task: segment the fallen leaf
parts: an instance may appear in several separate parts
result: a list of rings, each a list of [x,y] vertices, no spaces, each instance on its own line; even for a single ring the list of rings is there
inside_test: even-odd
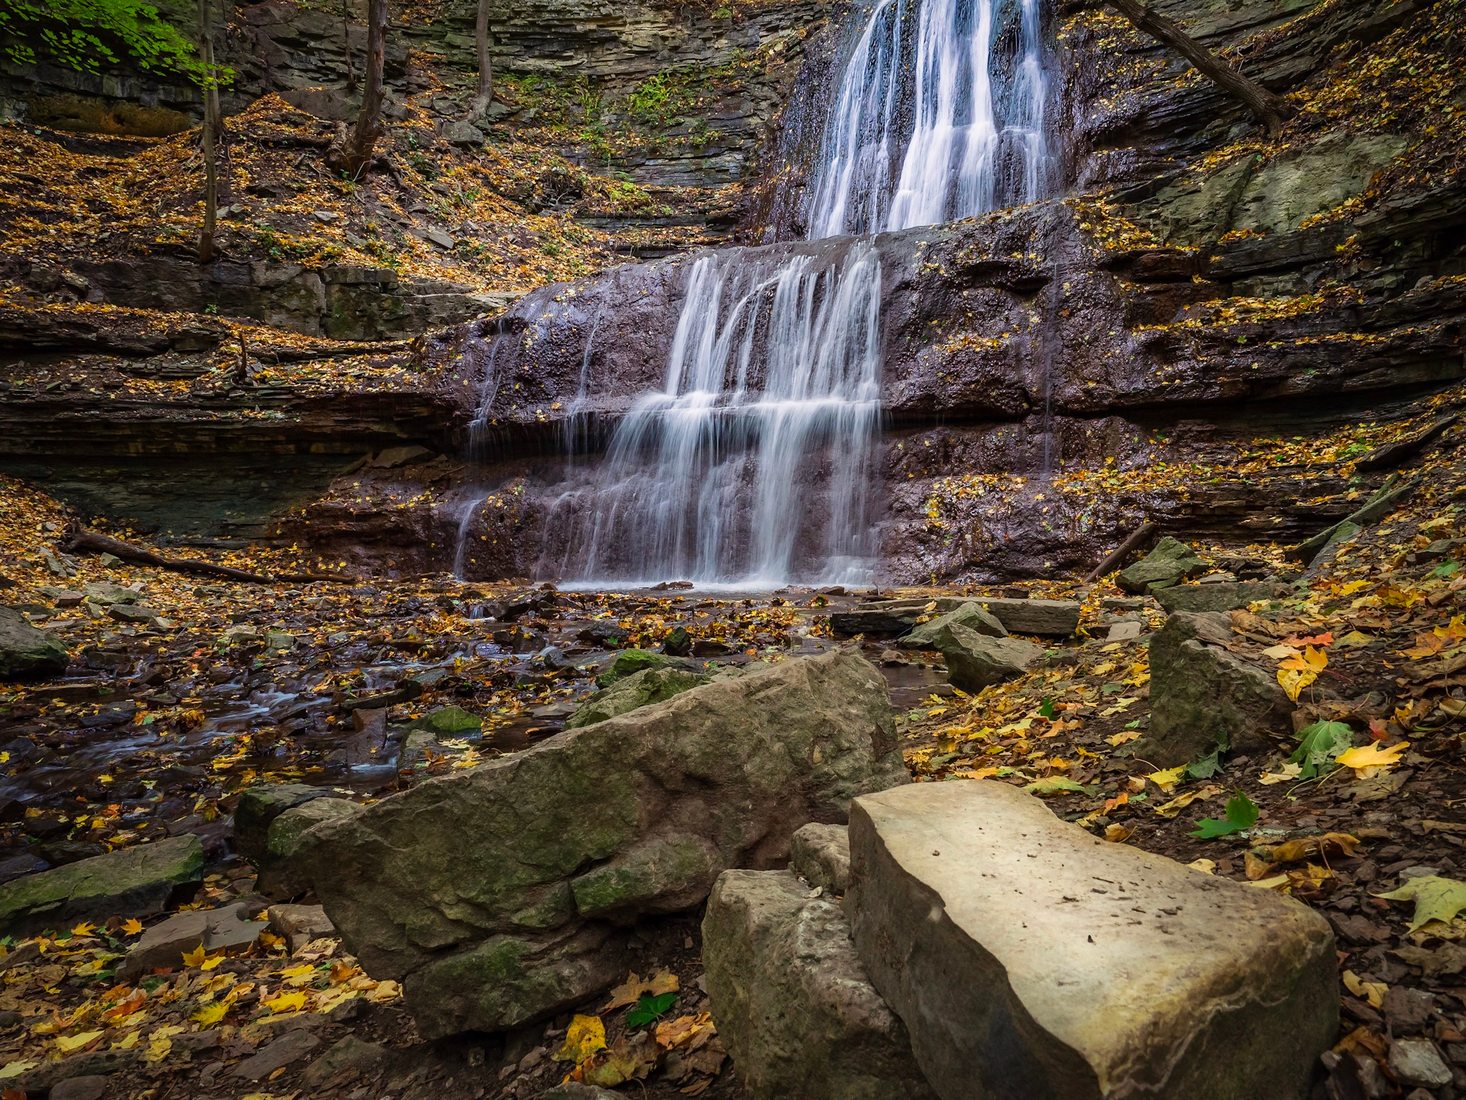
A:
[[[654,996],[678,992],[680,988],[679,980],[676,975],[664,969],[643,980],[637,973],[632,972],[624,983],[611,989],[611,999],[600,1011],[607,1012],[636,1004],[643,995],[649,994]]]
[[[557,1060],[581,1064],[595,1054],[606,1049],[606,1038],[604,1024],[599,1016],[575,1015],[570,1024],[563,1043],[553,1056]]]
[[[1386,749],[1381,749],[1377,743],[1352,748],[1339,754],[1335,761],[1340,765],[1349,768],[1355,772],[1357,778],[1367,778],[1388,771],[1400,762],[1400,756],[1409,746],[1410,742],[1401,742]]]
[[[1408,931],[1414,932],[1433,921],[1449,924],[1466,906],[1466,883],[1440,876],[1430,875],[1407,880],[1403,885],[1391,892],[1374,895],[1387,900],[1412,900],[1416,903],[1413,918]]]

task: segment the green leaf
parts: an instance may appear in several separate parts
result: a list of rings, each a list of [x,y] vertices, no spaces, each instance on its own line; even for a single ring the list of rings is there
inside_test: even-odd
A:
[[[1454,561],[1445,563],[1436,567],[1432,572],[1433,577],[1446,578],[1452,576],[1460,570],[1460,564]]]
[[[645,992],[627,1014],[626,1021],[628,1028],[637,1028],[644,1027],[654,1022],[669,1011],[677,1000],[677,993],[671,992],[655,996]]]
[[[1413,932],[1432,921],[1451,922],[1466,906],[1466,883],[1439,876],[1431,875],[1410,879],[1394,891],[1374,896],[1391,900],[1415,900],[1415,909],[1409,931]]]
[[[1055,776],[1036,780],[1023,788],[1026,792],[1038,795],[1051,794],[1062,792],[1091,793],[1090,789],[1069,778],[1061,776]]]
[[[1053,719],[1056,713],[1055,704],[1053,698],[1045,698],[1042,702],[1039,708],[1039,713],[1041,717],[1048,719]]]
[[[1204,839],[1213,839],[1228,836],[1251,828],[1258,819],[1261,810],[1240,790],[1225,804],[1225,819],[1206,818],[1199,821],[1198,826],[1190,835]]]
[[[1220,769],[1219,750],[1185,767],[1185,775],[1193,779],[1208,779],[1215,775]]]
[[[1300,745],[1289,758],[1289,762],[1300,764],[1301,768],[1299,775],[1300,779],[1312,779],[1321,772],[1332,769],[1339,754],[1351,747],[1353,742],[1353,730],[1345,723],[1334,721],[1323,721],[1312,724],[1300,732]]]

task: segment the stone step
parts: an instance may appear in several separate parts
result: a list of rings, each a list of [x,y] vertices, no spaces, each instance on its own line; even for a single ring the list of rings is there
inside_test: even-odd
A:
[[[859,956],[874,986],[906,1024],[918,1064],[942,1100],[1025,1098],[1193,1097],[1208,1100],[1286,1100],[1306,1096],[1312,1070],[1338,1030],[1337,968],[1332,932],[1323,917],[1283,895],[1203,874],[1164,858],[1105,841],[1056,818],[1041,801],[999,781],[910,785],[859,798],[851,806],[852,883],[846,903]]]

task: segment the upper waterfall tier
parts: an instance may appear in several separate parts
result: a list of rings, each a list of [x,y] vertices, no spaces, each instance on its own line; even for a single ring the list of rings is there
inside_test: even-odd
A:
[[[1050,161],[1044,123],[1048,97],[1039,0],[879,0],[850,49],[829,112],[808,198],[807,223],[811,238],[870,233],[940,223],[1039,198],[1046,189]]]

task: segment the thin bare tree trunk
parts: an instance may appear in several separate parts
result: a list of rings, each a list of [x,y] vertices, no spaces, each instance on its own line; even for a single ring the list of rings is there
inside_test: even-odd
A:
[[[1270,134],[1275,136],[1282,128],[1284,121],[1296,113],[1295,109],[1284,99],[1251,80],[1189,35],[1174,21],[1151,10],[1140,0],[1105,0],[1141,31],[1163,42],[1181,54],[1202,74],[1247,106],[1252,113],[1265,124]]]
[[[493,71],[490,50],[490,33],[489,0],[478,0],[475,33],[475,41],[478,71],[478,81],[477,92],[470,109],[470,118],[482,118],[488,111],[493,99]]]
[[[204,216],[199,238],[198,251],[200,262],[207,263],[213,260],[216,254],[215,238],[218,202],[218,161],[217,148],[221,130],[220,111],[209,0],[200,0],[200,48],[204,66],[202,148],[205,170]]]
[[[382,132],[381,113],[384,97],[385,38],[388,13],[386,0],[368,0],[368,33],[364,71],[364,83],[361,106],[355,127],[346,140],[344,149],[328,160],[332,165],[353,179],[359,178],[372,158],[375,145]]]

